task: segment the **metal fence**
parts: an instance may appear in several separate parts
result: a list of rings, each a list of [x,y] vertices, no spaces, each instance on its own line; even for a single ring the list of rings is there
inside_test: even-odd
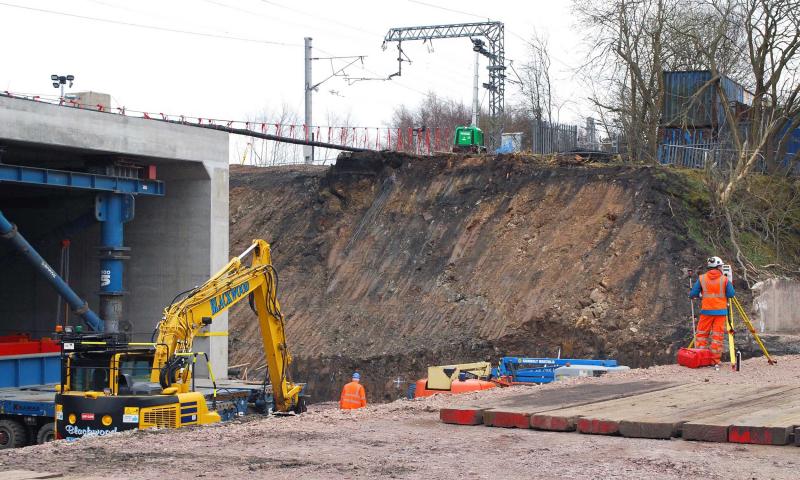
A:
[[[702,169],[706,167],[723,171],[730,171],[739,158],[740,152],[732,149],[723,148],[717,143],[706,143],[708,144],[685,145],[661,144],[658,148],[658,160],[660,164],[681,166],[681,167]],[[767,163],[763,154],[755,153],[757,158],[754,171],[763,173],[767,171]]]
[[[575,125],[562,124],[536,120],[531,123],[531,152],[537,154],[550,154],[554,153],[567,152],[576,148],[578,144],[578,127]]]
[[[688,145],[666,144],[660,144],[657,153],[657,157],[660,164],[667,165],[673,165],[690,168],[704,168],[707,163],[711,160],[718,160],[722,152],[716,144],[709,143],[705,144]]]

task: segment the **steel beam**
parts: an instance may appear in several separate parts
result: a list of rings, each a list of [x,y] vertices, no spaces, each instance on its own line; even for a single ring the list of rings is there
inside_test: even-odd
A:
[[[160,181],[110,176],[78,172],[49,169],[15,165],[0,164],[0,184],[9,183],[33,186],[67,188],[89,190],[99,192],[109,192],[140,195],[161,196],[165,194],[164,183]]]
[[[503,23],[499,22],[478,22],[474,23],[452,24],[394,28],[388,31],[384,39],[384,43],[393,41],[422,40],[448,38],[471,37],[478,37],[483,36],[495,42],[503,33]]]

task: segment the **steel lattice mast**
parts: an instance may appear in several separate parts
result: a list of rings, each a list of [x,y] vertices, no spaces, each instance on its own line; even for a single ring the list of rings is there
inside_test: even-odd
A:
[[[489,83],[484,83],[483,87],[489,90],[489,121],[490,125],[489,134],[489,146],[493,148],[499,146],[501,135],[504,129],[504,91],[505,85],[504,24],[500,22],[479,22],[471,23],[393,28],[389,30],[384,39],[383,46],[385,50],[387,42],[398,42],[400,69],[392,76],[399,76],[402,70],[403,54],[401,46],[403,41],[427,40],[451,38],[469,38],[473,39],[483,37],[488,40],[490,51],[482,50],[478,51],[489,59]]]

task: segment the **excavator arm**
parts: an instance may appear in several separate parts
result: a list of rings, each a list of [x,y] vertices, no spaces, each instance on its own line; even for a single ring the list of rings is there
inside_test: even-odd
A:
[[[272,386],[276,410],[284,412],[297,408],[301,386],[293,384],[287,376],[291,358],[286,343],[283,318],[277,298],[277,275],[272,265],[269,244],[263,240],[255,240],[248,249],[229,263],[202,285],[187,292],[185,297],[166,308],[162,319],[158,326],[158,337],[150,381],[159,383],[165,388],[171,385],[185,388],[189,385],[190,372],[185,363],[187,357],[179,354],[191,352],[193,340],[202,328],[210,324],[214,318],[246,298],[250,298],[251,305],[257,313],[268,370],[269,378]],[[252,253],[253,258],[249,266],[243,265],[243,259]]]

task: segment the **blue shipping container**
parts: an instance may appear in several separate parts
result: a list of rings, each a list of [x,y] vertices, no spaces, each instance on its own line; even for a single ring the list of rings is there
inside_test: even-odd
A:
[[[789,136],[786,138],[785,151],[785,162],[788,162],[796,158],[800,153],[800,127],[795,128],[792,132],[788,132],[789,127],[792,125],[790,121],[783,130],[783,132],[779,135],[782,137]]]
[[[718,128],[726,123],[721,97],[717,92],[716,88],[709,86],[699,94],[700,89],[711,79],[711,71],[663,71],[664,89],[665,93],[661,123],[663,127],[712,128]],[[721,82],[722,88],[728,101],[748,105],[752,103],[752,96],[741,85],[726,77],[722,77]]]

